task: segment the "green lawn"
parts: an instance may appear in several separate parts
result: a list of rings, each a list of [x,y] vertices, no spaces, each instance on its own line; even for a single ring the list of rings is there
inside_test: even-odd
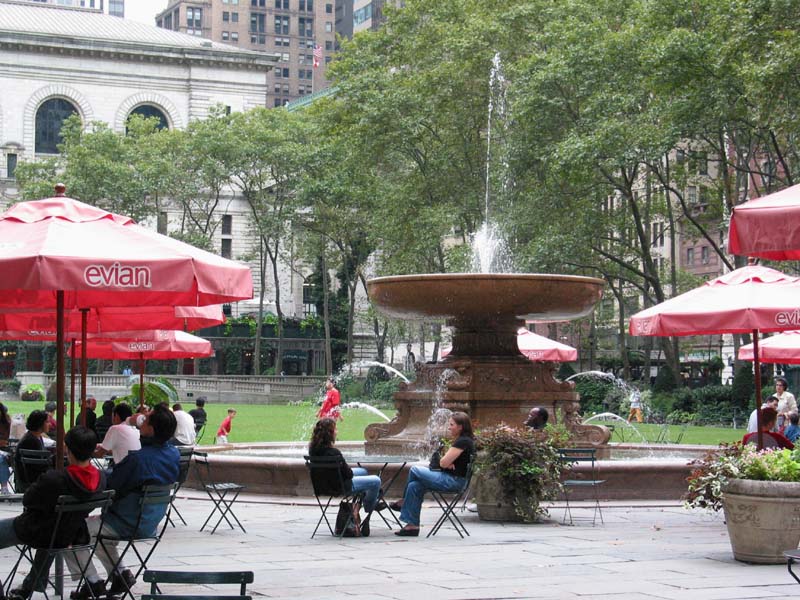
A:
[[[310,438],[311,430],[316,420],[317,407],[308,405],[234,405],[229,406],[237,410],[237,415],[234,419],[229,442],[288,441],[306,440]],[[382,421],[379,417],[365,410],[346,409],[343,413],[344,419],[338,427],[340,440],[364,440],[363,431],[368,424]],[[200,443],[204,445],[212,444],[218,427],[227,414],[228,405],[214,404],[206,404],[205,408],[209,418],[207,428]],[[18,401],[4,402],[10,414],[27,413],[40,406],[36,403]],[[183,408],[194,408],[185,404]]]
[[[286,441],[308,440],[316,417],[317,407],[306,404],[298,405],[231,405],[237,412],[229,442]],[[683,426],[671,425],[666,430],[666,439],[672,443],[683,432],[680,443],[714,445],[724,442],[740,441],[746,431],[740,429],[691,426],[683,430]],[[339,426],[339,439],[345,441],[362,441],[365,427],[372,422],[381,422],[380,418],[365,410],[347,409],[344,413],[344,419]],[[206,410],[210,418],[201,443],[205,445],[213,443],[217,428],[226,415],[228,405],[206,404]],[[637,443],[643,440],[631,429],[617,422],[611,442]],[[635,425],[647,442],[656,442],[662,434],[663,425],[645,424]],[[26,413],[40,406],[34,403],[3,400],[11,414]],[[383,409],[388,416],[393,416],[392,409]]]

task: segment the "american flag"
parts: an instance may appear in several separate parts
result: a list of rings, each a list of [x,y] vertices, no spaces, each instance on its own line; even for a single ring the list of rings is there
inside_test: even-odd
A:
[[[318,44],[316,44],[313,50],[313,67],[315,68],[319,67],[322,57],[322,47]]]

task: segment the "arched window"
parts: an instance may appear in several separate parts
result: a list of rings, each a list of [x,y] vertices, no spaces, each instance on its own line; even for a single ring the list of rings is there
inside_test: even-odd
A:
[[[158,119],[159,123],[157,127],[159,130],[168,129],[169,125],[166,115],[162,110],[155,106],[148,104],[144,104],[138,106],[132,110],[129,116],[136,115],[140,115],[146,118],[151,118],[153,117]]]
[[[73,114],[78,114],[77,108],[68,100],[61,98],[51,98],[42,103],[36,112],[35,125],[35,153],[58,154],[57,146],[62,142],[61,129],[64,121]]]

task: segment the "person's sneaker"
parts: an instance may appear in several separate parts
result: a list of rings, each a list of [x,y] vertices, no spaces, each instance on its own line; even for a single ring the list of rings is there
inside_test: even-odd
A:
[[[93,600],[96,598],[102,598],[106,596],[105,581],[99,581],[93,582],[85,581],[81,587],[71,592],[70,597],[71,600]]]
[[[10,590],[5,598],[8,600],[26,600],[32,595],[32,591],[21,587]]]
[[[114,574],[111,580],[111,585],[108,590],[108,595],[113,595],[126,592],[131,589],[136,584],[136,579],[132,572],[127,568],[120,573],[114,573]]]

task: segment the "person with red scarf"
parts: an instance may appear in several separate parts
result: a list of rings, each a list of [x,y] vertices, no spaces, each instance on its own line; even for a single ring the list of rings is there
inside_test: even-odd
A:
[[[341,420],[340,403],[340,393],[335,387],[333,378],[329,378],[326,382],[326,395],[322,405],[317,415],[320,419],[325,418],[331,418],[335,420]]]

